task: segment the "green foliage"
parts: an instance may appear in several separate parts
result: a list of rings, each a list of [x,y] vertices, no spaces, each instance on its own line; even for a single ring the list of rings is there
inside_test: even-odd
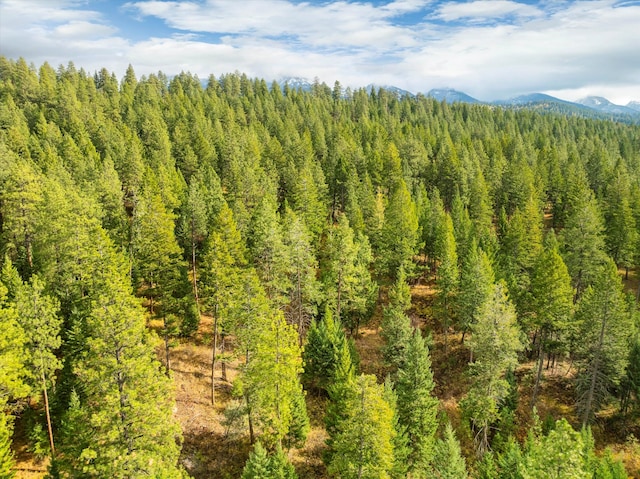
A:
[[[304,397],[298,376],[302,371],[302,363],[295,329],[287,324],[281,311],[258,320],[253,325],[251,333],[253,337],[249,350],[249,360],[246,366],[243,378],[244,387],[251,413],[262,430],[262,438],[265,443],[271,445],[278,443],[289,433],[292,425],[297,429],[292,432],[292,438],[299,443],[304,443],[309,427],[305,418]],[[295,417],[298,423],[292,423]]]
[[[572,428],[565,419],[556,422],[555,428],[546,436],[541,437],[528,445],[528,449],[522,463],[521,473],[523,479],[567,479],[588,477],[583,457],[583,444],[581,435]]]
[[[242,479],[298,479],[293,467],[284,453],[281,448],[278,447],[275,452],[271,453],[267,452],[260,442],[257,442],[246,463],[242,475]]]
[[[309,330],[302,357],[304,366],[304,371],[302,375],[302,380],[306,387],[312,390],[328,391],[329,387],[336,381],[337,370],[342,360],[347,357],[351,362],[349,345],[339,321],[334,320],[332,313],[328,308],[322,320],[313,322]]]
[[[469,345],[474,354],[475,362],[470,364],[470,371],[473,381],[470,391],[461,404],[465,416],[470,419],[478,452],[483,453],[487,451],[489,446],[489,428],[498,416],[498,404],[506,397],[508,390],[508,383],[504,377],[507,371],[517,365],[517,354],[522,348],[519,329],[517,325],[515,309],[506,296],[504,284],[500,283],[494,286],[493,296],[482,307],[477,322],[472,330],[472,335]]]
[[[633,331],[632,316],[622,290],[622,284],[615,265],[611,259],[608,264],[599,271],[593,287],[589,287],[584,293],[578,305],[577,317],[578,325],[576,348],[580,366],[576,385],[578,396],[577,404],[583,425],[587,424],[608,398],[612,387],[618,385],[624,373],[629,355],[629,340]]]
[[[436,442],[433,463],[433,472],[436,478],[441,479],[464,479],[468,478],[465,460],[461,453],[460,445],[456,437],[453,429],[450,423],[447,423],[444,432],[444,437]]]
[[[376,262],[378,270],[382,274],[390,276],[399,270],[401,266],[408,272],[412,271],[413,261],[413,256],[416,252],[418,236],[418,219],[415,205],[404,181],[400,179],[393,187],[389,194],[389,201],[384,214],[384,222],[381,233],[380,246],[376,254]]]
[[[429,464],[434,454],[435,435],[438,426],[437,415],[439,401],[432,395],[435,385],[431,368],[431,362],[429,351],[419,330],[415,330],[409,339],[405,354],[406,358],[398,370],[396,388],[397,396],[398,422],[404,428],[409,442],[410,452],[408,458],[409,471],[418,478],[427,474]]]
[[[13,468],[14,464],[13,454],[11,450],[11,439],[12,429],[9,416],[4,411],[0,411],[0,478],[5,479],[11,479],[16,476]],[[0,406],[3,410],[5,405],[0,402]]]
[[[356,478],[388,478],[393,466],[393,440],[396,434],[393,428],[393,410],[385,400],[383,386],[376,384],[375,377],[363,375],[351,383],[352,390],[348,403],[346,418],[340,423],[332,445],[335,452],[328,466],[329,473],[345,479]]]
[[[0,406],[12,398],[24,397],[29,393],[27,364],[30,360],[30,353],[25,347],[28,341],[26,333],[18,320],[18,314],[14,304],[7,301],[7,288],[0,281],[0,329],[4,332],[0,337]]]

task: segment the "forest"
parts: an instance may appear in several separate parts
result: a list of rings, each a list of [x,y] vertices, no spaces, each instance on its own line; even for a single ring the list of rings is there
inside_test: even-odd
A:
[[[640,126],[571,116],[397,95],[384,89],[353,89],[316,82],[308,92],[233,73],[201,79],[191,74],[137,76],[131,65],[122,78],[104,69],[91,74],[72,65],[54,67],[0,57],[0,478],[162,478],[519,479],[574,478],[619,479],[640,475]]]

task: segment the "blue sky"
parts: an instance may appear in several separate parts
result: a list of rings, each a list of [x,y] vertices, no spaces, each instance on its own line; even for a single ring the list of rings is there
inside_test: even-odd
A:
[[[130,63],[138,75],[162,71],[169,76],[187,70],[202,78],[237,71],[268,80],[290,77],[318,78],[330,85],[338,79],[343,86],[392,85],[415,92],[425,92],[433,88],[453,87],[485,101],[534,92],[545,92],[571,101],[589,95],[602,95],[619,104],[640,99],[640,1],[596,0],[474,0],[462,2],[443,0],[172,0],[0,0],[0,54],[14,59],[21,56],[38,66],[47,60],[53,67],[72,61],[89,72],[105,67],[121,78]]]

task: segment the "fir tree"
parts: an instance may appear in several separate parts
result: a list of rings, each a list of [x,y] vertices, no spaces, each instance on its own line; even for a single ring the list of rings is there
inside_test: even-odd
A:
[[[536,333],[538,344],[536,373],[534,387],[531,399],[531,407],[535,406],[537,395],[539,389],[545,352],[550,355],[549,342],[554,336],[562,335],[567,328],[571,317],[573,293],[567,268],[559,253],[553,230],[548,235],[544,250],[540,255],[534,267],[531,282],[534,315],[533,325],[536,329]]]
[[[435,434],[438,426],[437,416],[438,408],[438,399],[432,396],[434,384],[429,351],[419,330],[415,330],[409,339],[406,351],[406,359],[398,371],[396,388],[399,423],[405,428],[409,442],[410,452],[408,457],[409,471],[418,478],[427,475],[428,468],[434,454]]]
[[[28,369],[36,384],[40,386],[43,396],[50,445],[52,458],[55,457],[55,449],[49,402],[49,392],[54,382],[54,372],[63,366],[56,355],[57,349],[61,346],[60,331],[62,322],[57,316],[59,305],[55,300],[44,294],[44,285],[37,275],[33,275],[28,283],[19,290],[16,300],[19,317],[27,337],[26,347],[31,351],[31,358],[27,365]]]
[[[375,377],[363,375],[351,384],[353,389],[348,402],[347,415],[339,425],[332,445],[334,453],[328,466],[329,473],[345,479],[368,478],[381,478],[388,477],[393,467],[393,440],[396,434],[393,428],[393,411],[384,398],[383,386],[376,384]]]
[[[577,318],[579,326],[577,348],[580,360],[580,369],[577,379],[578,407],[583,425],[588,424],[608,396],[613,386],[619,384],[628,360],[628,341],[633,329],[631,316],[623,294],[621,282],[615,264],[610,260],[608,264],[600,270],[594,285],[586,290],[578,305]]]
[[[498,404],[507,395],[508,384],[504,377],[507,370],[517,365],[517,354],[522,348],[519,330],[516,323],[515,309],[506,296],[503,283],[495,285],[493,295],[482,307],[477,322],[472,330],[472,336],[469,345],[474,353],[475,362],[469,365],[473,381],[469,393],[463,400],[461,405],[465,415],[470,419],[474,433],[474,439],[478,453],[483,454],[489,449],[489,431],[491,424],[498,418]]]
[[[433,472],[436,478],[441,479],[465,479],[468,477],[465,460],[461,453],[460,445],[456,437],[453,429],[450,423],[447,423],[444,431],[444,435],[443,439],[438,439],[435,446],[435,452],[433,462]]]

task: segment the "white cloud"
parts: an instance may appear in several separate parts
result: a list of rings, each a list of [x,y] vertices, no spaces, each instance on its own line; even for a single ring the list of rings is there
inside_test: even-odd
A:
[[[163,71],[170,76],[185,69],[204,78],[237,70],[269,80],[283,76],[317,77],[331,85],[337,79],[345,86],[359,87],[370,83],[395,85],[415,92],[448,85],[487,100],[535,91],[560,92],[566,96],[578,91],[602,95],[621,103],[640,98],[640,6],[636,3],[622,7],[613,0],[545,1],[534,6],[506,0],[434,3],[429,0],[398,0],[378,6],[366,1],[295,2],[287,0],[264,0],[140,1],[128,3],[121,13],[140,20],[141,30],[148,26],[147,18],[159,19],[172,29],[166,37],[135,41],[114,28],[114,21],[97,10],[101,2],[79,2],[71,0],[0,0],[0,54],[15,58],[22,56],[38,65],[46,60],[53,65],[72,61],[90,71],[105,67],[122,75],[130,62],[138,75]],[[415,24],[396,23],[395,18],[408,14],[423,21]],[[428,20],[439,15],[438,20],[456,21],[445,24]],[[510,22],[499,21],[503,16]]]
[[[529,5],[507,0],[477,0],[475,1],[462,3],[458,2],[450,2],[441,6],[438,13],[439,18],[448,21],[454,21],[462,19],[483,20],[504,18],[505,16],[530,17],[542,16],[543,12],[537,8]]]

